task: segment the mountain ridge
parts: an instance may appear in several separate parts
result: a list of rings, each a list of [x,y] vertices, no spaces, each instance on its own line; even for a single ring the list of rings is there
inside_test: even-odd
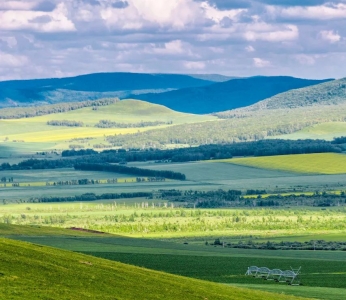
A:
[[[95,100],[100,98],[113,97],[120,97],[124,98],[131,94],[136,94],[152,92],[159,92],[187,87],[208,85],[215,82],[196,78],[187,75],[173,74],[155,74],[118,72],[116,73],[100,73],[81,75],[73,77],[24,80],[13,80],[0,82],[0,107],[22,106],[49,104],[61,102],[66,102],[86,100]]]
[[[269,77],[263,76],[257,76],[255,77],[234,79],[224,82],[214,83],[210,85],[201,87],[187,88],[156,94],[151,93],[134,96],[138,99],[166,106],[175,110],[188,113],[206,114],[244,107],[248,106],[265,99],[286,91],[314,85],[326,82],[332,81],[332,79],[316,80],[303,79],[286,76],[273,76]]]

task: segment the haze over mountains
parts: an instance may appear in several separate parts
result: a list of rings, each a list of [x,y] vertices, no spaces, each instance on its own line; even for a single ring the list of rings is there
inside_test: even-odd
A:
[[[91,100],[110,97],[131,98],[143,100],[157,104],[161,104],[178,111],[199,114],[207,114],[247,106],[280,93],[325,82],[332,79],[320,80],[312,80],[281,76],[271,77],[264,77],[260,76],[247,78],[237,78],[214,74],[197,74],[193,75],[163,74],[117,73],[99,73],[67,78],[54,79],[20,80],[0,82],[0,107],[27,106]]]

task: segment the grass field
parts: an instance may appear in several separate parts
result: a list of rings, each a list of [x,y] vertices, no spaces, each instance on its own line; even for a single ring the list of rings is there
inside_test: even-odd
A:
[[[277,170],[282,171],[310,174],[346,174],[346,155],[331,153],[322,153],[320,154],[310,154],[290,155],[259,157],[240,158],[221,160],[223,162],[263,169]]]
[[[26,141],[15,144],[10,144],[8,147],[17,149],[18,152],[23,145],[24,149],[26,142],[35,143],[29,147],[36,151],[37,148],[41,148],[40,150],[68,148],[69,144],[78,144],[78,142],[69,142],[70,140],[78,138],[96,138],[90,141],[90,145],[104,142],[104,135],[125,134],[152,129],[154,128],[170,126],[166,125],[137,128],[98,128],[93,126],[101,120],[108,120],[120,123],[137,123],[143,121],[173,122],[173,125],[216,120],[217,118],[213,116],[203,116],[176,112],[165,107],[136,100],[124,100],[114,104],[102,107],[95,111],[90,107],[67,112],[29,118],[6,120],[0,120],[0,140],[17,141]],[[89,127],[82,127],[50,126],[46,124],[51,120],[59,120],[80,121]],[[2,147],[7,147],[8,143],[3,143]]]
[[[324,123],[311,126],[307,127],[301,130],[291,134],[282,135],[273,137],[273,138],[294,139],[292,140],[303,139],[318,139],[333,140],[334,137],[344,136],[346,131],[346,122],[328,122]]]
[[[137,237],[171,238],[176,237],[211,237],[215,236],[233,238],[241,236],[252,236],[258,238],[273,238],[277,236],[295,237],[298,235],[311,237],[316,235],[316,239],[321,239],[324,234],[345,235],[346,210],[343,206],[328,209],[297,207],[293,209],[204,209],[189,209],[175,208],[162,200],[153,200],[142,198],[133,199],[101,200],[93,202],[49,203],[34,203],[8,204],[0,206],[0,223],[8,223],[22,225],[51,226],[64,228],[75,227],[86,228],[109,233]]]
[[[236,287],[232,287],[204,281],[181,277],[160,272],[153,271],[81,254],[5,239],[0,239],[1,254],[0,269],[0,299],[114,299],[226,299],[294,299],[293,297],[250,290]]]
[[[22,235],[16,226],[17,235],[12,233],[11,238],[30,242],[36,244],[46,245],[69,250],[151,269],[199,279],[249,288],[273,291],[278,293],[319,299],[340,300],[346,291],[346,284],[344,280],[344,274],[346,274],[346,252],[338,251],[284,251],[233,249],[191,243],[188,238],[184,240],[190,243],[187,244],[172,242],[105,235],[92,236],[82,232],[79,236],[71,236],[69,232],[61,230],[60,237],[46,229],[34,229],[25,227]],[[271,281],[265,281],[244,275],[246,270],[249,265],[264,266],[271,268],[290,269],[290,267],[302,267],[301,281],[304,286],[289,286]],[[8,236],[9,230],[0,225],[0,235]],[[82,260],[92,262],[91,258]]]
[[[43,186],[38,189],[22,186],[9,189],[0,186],[0,200],[5,199],[9,201],[25,200],[34,197],[48,196],[52,195],[61,196],[71,196],[80,195],[88,192],[98,194],[140,191],[149,192],[160,189],[200,190],[235,189],[245,191],[249,189],[264,189],[269,193],[275,194],[282,193],[291,193],[295,192],[300,193],[319,190],[334,191],[346,190],[346,174],[324,175],[316,175],[290,172],[249,167],[227,163],[215,162],[172,163],[162,164],[148,163],[130,163],[127,165],[159,170],[170,170],[184,173],[187,177],[187,181],[144,182],[140,183],[122,183],[102,185],[67,186]],[[77,171],[73,169],[56,169],[54,170],[24,170],[2,171],[0,177],[13,177],[15,182],[39,182],[67,180],[86,179],[126,178],[126,175],[106,172]]]

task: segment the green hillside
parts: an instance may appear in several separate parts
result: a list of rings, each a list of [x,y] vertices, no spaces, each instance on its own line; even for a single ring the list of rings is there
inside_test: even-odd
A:
[[[327,122],[307,127],[291,134],[283,135],[282,138],[295,140],[300,139],[318,139],[333,140],[334,137],[338,137],[346,135],[346,122]],[[280,136],[275,137],[280,139]]]
[[[268,293],[233,287],[192,279],[144,269],[132,266],[62,250],[20,242],[1,238],[0,243],[1,252],[0,271],[0,299],[114,299],[200,299],[297,299],[294,297]]]
[[[311,86],[293,90],[288,91],[274,96],[268,99],[259,102],[251,106],[249,109],[253,110],[264,109],[297,108],[302,107],[321,105],[334,105],[341,104],[345,103],[346,99],[346,78],[342,78],[344,79],[335,80]]]
[[[346,78],[304,88],[293,90],[280,94],[247,107],[218,113],[213,115],[225,120],[214,122],[189,124],[182,126],[175,126],[138,133],[134,133],[126,137],[122,136],[111,137],[111,141],[129,146],[148,144],[159,146],[163,144],[168,144],[172,141],[179,144],[195,145],[212,143],[237,142],[279,137],[296,139],[295,133],[303,130],[302,139],[310,136],[304,134],[304,129],[320,124],[337,122],[338,126],[329,126],[327,139],[344,135],[341,128],[346,120],[345,114],[346,108]]]
[[[122,135],[157,128],[163,128],[169,126],[197,122],[201,122],[218,119],[214,116],[201,116],[176,112],[163,106],[136,100],[124,100],[110,105],[97,107],[97,111],[91,107],[87,107],[66,112],[50,114],[36,117],[16,119],[10,119],[0,120],[0,141],[4,141],[1,146],[13,148],[26,146],[29,143],[38,143],[37,147],[31,147],[37,152],[40,147],[40,143],[51,143],[47,145],[42,144],[41,150],[47,149],[66,149],[69,145],[74,144],[91,148],[96,144],[109,144],[104,141],[104,135]],[[160,124],[155,126],[120,128],[100,128],[94,126],[101,120],[105,120],[125,124],[137,124],[141,122],[160,122]],[[53,126],[46,123],[53,120],[58,121],[64,121],[83,122],[83,127]],[[18,143],[14,145],[9,143],[14,141]],[[75,139],[86,139],[83,141],[79,141]]]

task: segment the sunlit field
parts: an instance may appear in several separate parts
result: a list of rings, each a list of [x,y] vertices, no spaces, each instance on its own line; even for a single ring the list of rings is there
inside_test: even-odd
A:
[[[219,160],[216,162],[222,162],[257,168],[276,170],[309,174],[342,174],[346,173],[346,155],[331,153],[322,153],[320,154],[312,154],[290,155],[274,156],[260,157],[238,158],[223,160]]]

